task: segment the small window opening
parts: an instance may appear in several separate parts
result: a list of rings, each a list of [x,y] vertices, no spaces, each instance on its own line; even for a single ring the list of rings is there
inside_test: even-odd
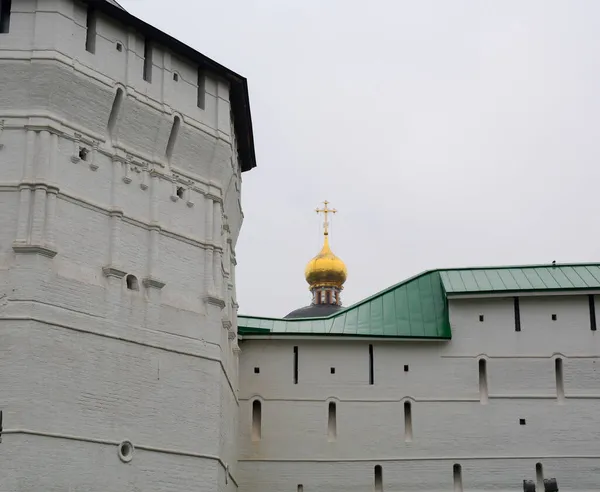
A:
[[[514,301],[514,309],[515,327],[515,331],[520,333],[521,329],[520,308],[519,299],[519,298],[515,296]]]
[[[87,161],[89,153],[89,152],[86,148],[80,147],[79,152],[79,158],[84,161]]]
[[[590,327],[591,331],[596,331],[597,328],[596,323],[595,297],[594,295],[593,295],[589,295],[588,298],[589,303],[590,323]]]
[[[173,73],[173,80],[176,82],[180,81],[179,80],[179,74],[177,73]]]
[[[198,76],[197,84],[198,82],[197,93],[197,106],[201,109],[205,109],[205,104],[206,92],[205,88],[206,82],[206,78],[205,74],[203,70],[199,68],[198,71]]]
[[[537,486],[540,491],[546,490],[544,488],[543,467],[541,463],[536,463],[535,467],[536,473],[536,478]]]
[[[130,462],[133,458],[134,448],[133,444],[129,441],[124,441],[119,444],[118,451],[119,458],[126,463]]]
[[[254,372],[255,374],[259,374],[260,372],[260,368],[258,367],[254,367]]]
[[[557,316],[556,314],[552,314],[551,317],[552,320],[555,321],[557,320]]]
[[[297,492],[303,492],[303,486],[302,484],[298,484],[297,487]]]
[[[519,424],[522,425],[526,425],[526,419],[521,418],[520,420],[519,418]]]
[[[252,406],[252,440],[257,441],[261,440],[261,427],[262,413],[261,402],[258,400],[254,400]]]
[[[555,358],[555,376],[556,382],[557,398],[560,400],[564,399],[565,395],[564,388],[563,364],[563,360],[560,358]]]
[[[150,83],[152,82],[152,69],[153,65],[152,58],[153,52],[152,45],[150,41],[146,39],[144,45],[144,55],[143,76],[143,80],[144,80]]]
[[[460,464],[454,464],[453,467],[453,474],[454,492],[462,492],[463,490],[462,479],[462,468]]]
[[[479,371],[479,383],[480,399],[481,403],[486,403],[488,400],[488,392],[487,369],[487,361],[484,359],[480,359],[478,363]]]
[[[409,442],[412,441],[413,436],[412,423],[412,407],[411,402],[405,400],[404,405],[404,409],[405,431],[405,441]]]
[[[484,315],[479,315],[479,321],[482,322],[484,321]]]
[[[294,346],[293,351],[294,355],[293,370],[293,376],[294,384],[298,384],[298,346]]]
[[[374,357],[373,346],[371,343],[369,346],[369,384],[372,385],[374,384]]]
[[[337,435],[336,408],[336,404],[334,402],[330,402],[328,408],[328,440],[333,441],[336,439]]]
[[[85,50],[93,54],[95,53],[96,45],[96,25],[97,21],[95,9],[91,6],[89,6],[87,11],[86,28],[87,28],[86,35],[86,41]]]
[[[383,490],[383,486],[382,469],[381,465],[376,465],[374,468],[374,486],[375,492],[382,492]]]
[[[333,374],[335,374],[336,370],[335,367],[331,367],[330,369],[330,373]]]
[[[11,4],[11,0],[0,0],[0,34],[5,34],[9,33],[10,27]]]
[[[139,290],[139,286],[137,278],[133,275],[132,276],[131,274],[126,276],[126,285],[128,290],[132,290],[137,291]]]
[[[404,372],[409,372],[409,365],[404,365]]]
[[[122,43],[118,42],[116,44],[116,49],[117,51],[122,52],[123,48],[123,47]]]
[[[182,199],[184,196],[184,188],[182,187],[177,187],[176,191],[176,195],[180,198]]]

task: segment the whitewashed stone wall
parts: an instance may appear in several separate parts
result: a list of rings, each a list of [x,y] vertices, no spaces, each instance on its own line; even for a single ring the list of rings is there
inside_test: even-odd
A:
[[[95,54],[85,51],[86,7],[71,0],[13,0],[10,33],[0,35],[0,409],[3,413],[0,491],[190,491],[235,491],[236,485],[237,374],[236,305],[234,284],[235,246],[241,224],[240,176],[230,114],[227,82],[206,73],[204,110],[197,106],[197,66],[158,45],[153,46],[152,83],[142,78],[144,38],[98,13]],[[129,439],[136,448],[132,460],[126,464],[118,458],[118,443]],[[127,289],[127,275],[135,276],[139,290]],[[176,137],[170,137],[177,117],[179,128]]]
[[[474,299],[449,301],[453,340],[444,342],[391,341],[309,337],[272,340],[244,339],[241,344],[240,377],[240,487],[246,492],[294,491],[301,484],[303,491],[337,490],[346,492],[375,490],[374,466],[382,466],[382,489],[391,491],[432,490],[522,490],[522,479],[536,480],[536,464],[541,462],[544,478],[556,477],[562,490],[595,491],[600,478],[598,443],[600,436],[600,344],[597,332],[591,331],[587,295],[528,297],[520,298],[521,332],[515,332],[513,299]],[[252,401],[261,401],[261,440],[252,438]],[[479,379],[479,359],[487,360],[487,402],[481,395]],[[557,392],[555,358],[563,359],[564,399]],[[328,423],[330,402],[336,403],[336,437],[332,440]],[[411,403],[412,435],[406,436],[404,402]],[[374,385],[369,384],[369,343],[374,345]],[[293,347],[298,346],[298,385],[293,382]],[[454,483],[453,465],[461,465],[462,485]]]

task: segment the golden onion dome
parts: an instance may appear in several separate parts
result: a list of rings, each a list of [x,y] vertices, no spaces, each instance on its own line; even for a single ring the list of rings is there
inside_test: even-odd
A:
[[[347,277],[347,271],[346,266],[343,261],[334,254],[329,247],[328,236],[326,232],[323,247],[319,254],[314,257],[307,265],[305,271],[305,277],[311,289],[318,287],[328,287],[326,286],[336,287],[341,290],[344,283]]]

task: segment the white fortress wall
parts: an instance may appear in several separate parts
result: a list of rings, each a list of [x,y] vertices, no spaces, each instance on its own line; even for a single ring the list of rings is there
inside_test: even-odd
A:
[[[275,340],[244,339],[240,364],[240,460],[242,489],[250,491],[295,490],[300,483],[305,491],[329,488],[354,491],[376,489],[374,467],[382,466],[382,487],[387,490],[452,490],[455,480],[454,465],[459,464],[463,490],[519,490],[523,479],[536,480],[536,464],[541,463],[543,477],[556,477],[562,490],[593,490],[600,475],[596,462],[598,453],[599,350],[596,332],[591,330],[588,295],[520,297],[521,332],[515,332],[514,299],[450,299],[451,341],[345,340],[339,337],[288,336]],[[253,433],[253,401],[261,402],[261,440]],[[368,344],[374,345],[374,384],[369,384]],[[298,346],[299,368],[297,385],[293,380],[293,347]],[[480,360],[485,360],[485,387],[480,384]],[[331,403],[335,403],[335,431],[331,433]],[[562,369],[557,380],[557,358],[561,359]],[[410,423],[406,416],[406,403],[410,403]]]

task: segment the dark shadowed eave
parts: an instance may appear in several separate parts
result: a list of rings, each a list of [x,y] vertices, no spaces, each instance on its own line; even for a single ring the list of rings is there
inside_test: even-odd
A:
[[[248,171],[256,166],[256,160],[247,81],[244,77],[223,66],[187,45],[136,17],[125,10],[115,0],[81,0],[106,15],[134,29],[153,41],[166,47],[179,55],[183,56],[198,64],[200,68],[216,74],[229,82],[230,86],[230,100],[239,155],[241,171]]]

